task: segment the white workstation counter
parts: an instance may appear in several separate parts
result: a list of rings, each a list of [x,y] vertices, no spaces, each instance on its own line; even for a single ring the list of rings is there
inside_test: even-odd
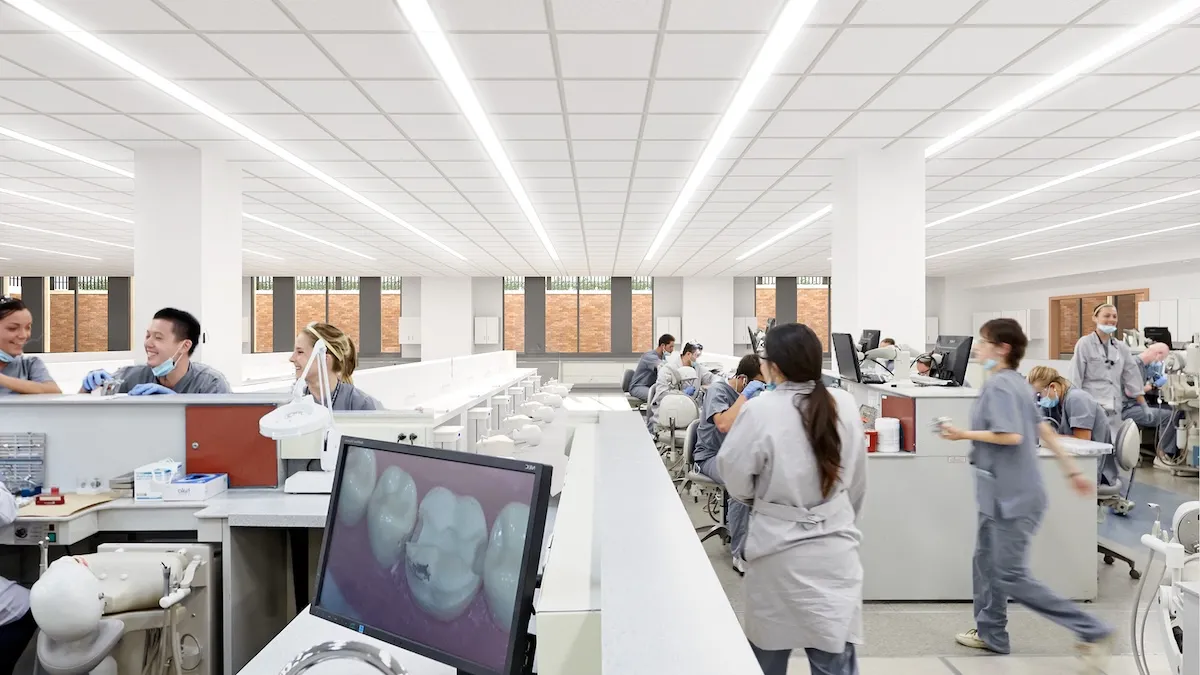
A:
[[[969,443],[942,440],[931,426],[934,418],[949,417],[959,426],[968,426],[970,409],[978,395],[977,389],[953,387],[919,387],[909,383],[870,385],[843,380],[837,373],[825,371],[825,375],[853,394],[858,404],[880,411],[880,416],[901,418],[902,446],[912,451],[869,454],[867,495],[859,525],[863,534],[864,599],[878,601],[963,601],[972,599],[972,559],[977,528],[973,469],[968,462]],[[1032,546],[1031,566],[1035,576],[1060,593],[1077,600],[1091,600],[1097,597],[1098,576],[1080,571],[1097,569],[1097,504],[1095,496],[1081,497],[1070,489],[1050,451],[1042,449],[1042,477],[1049,499],[1049,509]],[[1098,456],[1076,455],[1076,462],[1086,475],[1096,474]]]

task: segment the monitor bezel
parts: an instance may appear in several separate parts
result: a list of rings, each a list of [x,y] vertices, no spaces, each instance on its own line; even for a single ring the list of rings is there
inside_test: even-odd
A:
[[[847,333],[834,333],[830,336],[833,341],[834,354],[837,364],[839,375],[844,378],[849,377],[843,370],[842,360],[838,348],[838,335],[845,336],[850,353],[849,361],[853,364],[854,376],[855,383],[862,383],[862,373],[860,363],[857,357],[854,349],[855,343],[851,334]]]
[[[309,611],[312,615],[361,634],[458,669],[460,673],[472,675],[513,675],[523,672],[530,646],[536,642],[527,630],[533,611],[533,605],[550,497],[552,466],[526,461],[355,437],[344,436],[340,445],[316,575]],[[504,668],[500,670],[456,656],[429,645],[415,642],[387,631],[338,614],[318,606],[325,578],[328,557],[337,510],[346,457],[350,447],[360,447],[376,451],[391,452],[532,474],[534,479],[525,549],[522,555],[520,578]]]

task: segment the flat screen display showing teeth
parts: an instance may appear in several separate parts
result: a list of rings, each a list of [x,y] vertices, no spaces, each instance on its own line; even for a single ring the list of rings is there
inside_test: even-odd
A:
[[[545,465],[416,446],[344,437],[330,503],[312,613],[356,631],[458,668],[462,672],[481,675],[517,673],[526,659],[527,631],[549,499],[551,468]]]

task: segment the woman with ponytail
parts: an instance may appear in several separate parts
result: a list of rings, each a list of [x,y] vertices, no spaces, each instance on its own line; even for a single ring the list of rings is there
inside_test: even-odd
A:
[[[857,675],[855,644],[861,644],[863,575],[859,555],[861,534],[856,525],[866,490],[866,452],[863,429],[854,397],[842,390],[828,390],[821,382],[822,347],[813,330],[799,323],[776,326],[766,334],[761,356],[764,375],[776,387],[745,403],[716,458],[730,497],[750,505],[752,513],[744,551],[746,600],[745,630],[765,675],[785,675],[792,649],[805,649],[812,675]]]

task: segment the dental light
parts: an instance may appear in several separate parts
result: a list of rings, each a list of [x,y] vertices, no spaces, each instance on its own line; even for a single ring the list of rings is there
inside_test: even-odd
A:
[[[271,411],[260,419],[260,434],[277,441],[323,431],[324,441],[321,452],[321,471],[304,471],[295,473],[285,481],[285,492],[326,494],[332,491],[333,477],[341,435],[334,427],[332,411],[332,397],[327,368],[323,367],[328,349],[327,343],[318,337],[303,371],[293,387],[292,401]],[[319,364],[317,372],[319,384],[320,403],[311,394],[304,395],[306,379],[314,364]]]

